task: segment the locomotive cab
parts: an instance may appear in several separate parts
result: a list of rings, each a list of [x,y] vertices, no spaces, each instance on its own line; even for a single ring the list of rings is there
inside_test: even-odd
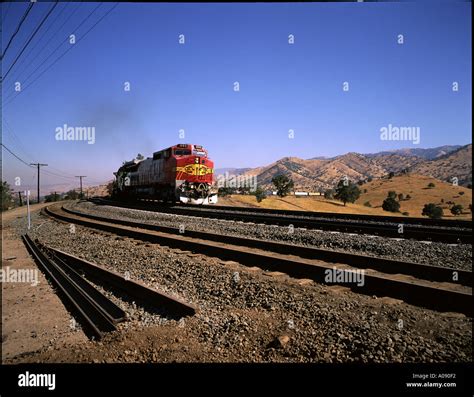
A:
[[[149,198],[167,201],[178,201],[193,204],[213,204],[217,202],[217,191],[212,189],[214,165],[207,152],[201,145],[185,144],[179,144],[153,153],[152,157],[147,159],[139,158],[124,163],[120,169],[115,173],[116,179],[114,193],[136,198]]]

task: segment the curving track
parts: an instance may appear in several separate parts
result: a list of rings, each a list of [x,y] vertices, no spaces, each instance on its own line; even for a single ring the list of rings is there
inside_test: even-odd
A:
[[[385,217],[376,216],[329,214],[315,213],[300,211],[290,211],[244,208],[222,207],[218,206],[212,207],[196,207],[182,205],[174,206],[164,205],[149,201],[131,202],[116,201],[98,198],[89,200],[97,204],[175,214],[237,221],[280,225],[323,230],[376,235],[393,238],[400,238],[449,243],[470,243],[472,239],[472,223],[467,221],[455,221],[451,220],[443,221],[419,218]]]
[[[62,221],[74,223],[112,233],[217,257],[226,260],[233,260],[245,265],[262,267],[266,269],[283,272],[291,276],[307,278],[324,283],[327,270],[338,269],[346,274],[352,273],[357,269],[364,269],[364,285],[351,285],[353,291],[371,295],[388,296],[421,306],[444,311],[456,311],[471,315],[472,281],[472,272],[457,271],[459,278],[457,283],[452,282],[454,270],[406,262],[396,261],[366,256],[342,253],[260,240],[198,232],[188,232],[184,235],[179,233],[178,229],[167,228],[122,220],[118,221],[96,216],[83,214],[55,205],[45,208],[46,214]]]

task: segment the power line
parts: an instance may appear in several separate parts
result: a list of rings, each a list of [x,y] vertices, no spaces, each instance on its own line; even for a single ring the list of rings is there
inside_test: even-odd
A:
[[[45,173],[51,176],[59,177],[62,178],[72,180],[70,179],[75,179],[75,177],[71,176],[62,175],[49,171],[42,171]]]
[[[57,35],[65,25],[76,12],[80,7],[80,3],[78,3],[76,7],[67,17],[59,28],[55,30],[51,37],[43,46],[38,53],[38,55],[42,53],[46,47]],[[23,71],[17,75],[17,80],[18,82],[20,78],[24,73],[30,66],[34,61],[35,57],[23,68]],[[31,75],[31,74],[25,79],[25,83],[28,80]],[[62,45],[65,40],[60,43],[60,44],[58,48]],[[30,53],[32,53],[34,49],[32,49]],[[37,44],[40,42],[39,40]],[[56,50],[52,52],[54,53]]]
[[[15,36],[16,36],[20,29],[27,16],[35,3],[33,2],[31,2],[29,6],[23,15],[15,31],[9,41],[3,53],[0,57],[0,60],[3,60],[4,56],[5,56],[7,51]]]
[[[58,1],[56,1],[40,23],[27,42],[23,47],[22,49],[4,76],[3,75],[2,81],[6,78],[13,67],[26,49],[34,37],[55,8],[58,4]]]
[[[43,173],[47,174],[47,175],[61,178],[66,179],[70,181],[75,179],[75,175],[62,171],[55,167],[49,166],[49,167],[57,172],[43,170]],[[20,161],[26,165],[31,167],[28,161],[24,160],[18,155],[16,154],[4,144],[0,144],[11,154]],[[12,134],[12,136],[16,136],[10,126],[7,130],[8,133]],[[32,156],[27,153],[23,148],[22,150],[23,154],[27,155],[27,158],[32,158]],[[16,138],[16,143],[22,147],[19,138]],[[97,184],[101,184],[105,182],[93,181],[89,181]],[[8,124],[6,119],[2,120]]]
[[[99,23],[120,3],[117,3],[93,25],[79,40],[77,40],[74,46],[70,46],[65,52],[55,59],[55,61],[47,67],[29,84],[24,87],[21,92],[13,93],[8,97],[7,96],[6,101],[3,106],[10,104],[20,93],[25,91],[28,87],[34,84],[37,80],[66,54],[70,50],[76,45]],[[25,79],[25,82],[28,81],[31,76],[38,71],[45,62],[61,47],[63,43],[67,41],[69,37],[66,37],[55,49],[49,56],[45,58],[41,64]],[[98,3],[100,4],[93,10],[89,14],[79,25],[73,32],[73,34],[81,27],[98,8],[102,6],[102,3]]]
[[[33,158],[29,152],[25,150],[25,148],[22,142],[18,136],[15,133],[10,124],[7,120],[5,116],[3,118],[3,122],[4,122],[7,128],[5,130],[10,137],[11,137],[15,144],[15,145],[19,146],[16,148],[25,155],[25,157],[29,158],[29,159]]]
[[[1,147],[2,145],[4,149],[5,149],[16,158],[23,163],[29,167],[31,167],[31,165],[22,159],[18,156],[2,143],[1,142]]]
[[[63,171],[57,168],[50,166],[50,169],[55,170],[57,172],[59,172],[66,176],[70,177],[68,178],[72,178],[76,177],[74,175]]]
[[[17,159],[23,163],[24,164],[31,168],[32,167],[31,163],[29,163],[21,158],[5,145],[6,144],[1,143],[1,146]],[[49,171],[44,170],[43,172],[48,175],[62,178],[70,180],[74,180],[75,178],[74,176],[70,176],[62,175]]]
[[[64,5],[56,16],[54,21],[50,24],[44,32],[41,38],[38,40],[36,42],[33,46],[27,53],[18,66],[19,67],[23,64],[30,54],[32,54],[38,45],[44,38],[50,30],[54,25],[55,23],[63,13],[66,8],[67,8],[69,3],[65,3]],[[15,80],[18,81],[18,80],[19,79]]]
[[[55,52],[69,39],[68,35],[48,56],[44,58],[40,65],[31,73],[26,77],[23,83],[26,83],[34,73],[44,65],[46,61],[48,61]],[[102,3],[98,3],[100,4],[92,10],[81,22],[75,29],[71,34],[75,34],[78,29],[96,12],[96,10],[102,6]]]

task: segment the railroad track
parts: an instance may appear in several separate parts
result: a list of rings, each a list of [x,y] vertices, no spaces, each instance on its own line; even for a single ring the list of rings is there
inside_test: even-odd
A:
[[[349,287],[354,291],[370,295],[387,296],[403,300],[410,303],[441,311],[456,311],[471,315],[472,281],[472,272],[463,271],[361,255],[357,255],[269,241],[194,231],[187,231],[183,234],[177,229],[122,220],[118,220],[81,213],[56,205],[45,208],[46,214],[62,221],[77,224],[120,235],[219,258],[223,260],[233,260],[249,266],[258,266],[266,270],[283,272],[293,277],[308,278],[320,283],[325,283],[327,274],[335,269],[346,275],[354,274],[356,270],[364,270],[364,285],[349,284],[335,280],[333,284],[341,284]]]
[[[97,204],[181,215],[268,224],[272,224],[305,228],[353,233],[361,233],[393,238],[400,238],[449,243],[470,243],[472,239],[472,227],[470,222],[456,221],[447,221],[446,225],[440,226],[439,221],[420,218],[386,217],[374,216],[350,215],[335,219],[335,214],[329,214],[315,213],[300,211],[290,211],[259,209],[249,208],[219,207],[207,207],[175,206],[159,205],[155,202],[125,202],[97,198],[89,200]]]
[[[28,250],[45,274],[48,279],[53,283],[67,308],[77,316],[87,335],[96,339],[101,339],[105,333],[117,330],[116,324],[126,319],[126,313],[98,290],[85,278],[83,274],[98,284],[118,290],[140,303],[157,308],[166,308],[165,312],[172,317],[178,318],[195,314],[196,308],[172,297],[149,288],[142,284],[125,278],[119,274],[69,254],[46,246],[37,241],[33,241],[29,235],[25,234],[22,238]]]

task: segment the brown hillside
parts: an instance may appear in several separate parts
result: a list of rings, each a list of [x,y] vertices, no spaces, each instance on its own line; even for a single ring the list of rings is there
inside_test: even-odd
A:
[[[379,179],[365,184],[361,186],[361,190],[367,189],[367,193],[362,193],[356,204],[364,205],[368,200],[373,208],[380,208],[389,191],[394,190],[397,194],[401,193],[405,196],[410,195],[411,199],[401,201],[400,212],[408,212],[410,216],[420,217],[424,204],[430,203],[434,203],[442,207],[445,218],[472,219],[472,215],[468,209],[468,205],[472,203],[472,190],[461,186],[456,186],[427,176],[411,174],[410,175],[396,176],[390,179]],[[456,217],[450,213],[450,208],[454,205],[447,202],[452,202],[456,204],[461,204],[464,208],[464,213]],[[436,187],[432,188],[427,187],[429,183],[434,183]]]
[[[459,185],[466,185],[472,182],[472,144],[469,144],[447,155],[431,161],[423,162],[415,166],[411,171],[414,173],[430,176],[445,181],[451,181],[453,177],[457,177]]]
[[[441,180],[448,181],[454,176],[458,177],[459,185],[466,185],[472,182],[472,144],[449,152],[445,151],[434,152],[436,149],[416,149],[427,152],[432,151],[431,155],[438,154],[433,160],[418,156],[411,151],[383,152],[370,155],[351,153],[327,159],[314,159],[306,160],[295,157],[285,157],[269,165],[248,170],[242,175],[249,176],[257,176],[257,182],[263,189],[273,189],[271,179],[279,174],[285,174],[294,180],[295,190],[320,191],[334,187],[340,179],[346,177],[353,181],[365,180],[370,177],[377,178],[388,175],[390,172],[399,173],[403,171],[409,171],[415,174],[430,176]]]

